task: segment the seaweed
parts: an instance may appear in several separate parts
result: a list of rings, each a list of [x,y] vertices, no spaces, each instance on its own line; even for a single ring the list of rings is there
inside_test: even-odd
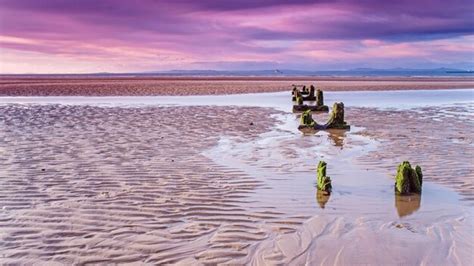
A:
[[[415,168],[412,168],[410,163],[408,161],[404,161],[398,165],[397,172],[395,179],[395,191],[400,194],[421,193],[422,189],[422,179],[423,177],[421,167],[417,165]]]
[[[306,110],[308,111],[304,111],[301,116],[300,124],[307,127],[314,127],[316,123],[315,122],[312,117],[311,112],[311,110]]]
[[[334,103],[330,117],[328,121],[325,125],[325,129],[349,129],[350,127],[344,120],[344,105],[341,101],[340,103]]]
[[[297,102],[297,104],[302,104],[303,102],[303,97],[301,93],[297,88],[295,91],[294,89],[292,100]]]
[[[314,121],[311,116],[310,110],[308,110],[304,112],[305,116],[309,116],[314,123],[313,123],[311,127],[309,124],[301,123],[298,128],[298,129],[302,129],[310,127],[316,130],[339,129],[349,130],[351,126],[347,124],[344,120],[344,105],[341,101],[341,103],[334,103],[332,111],[328,120],[326,124],[322,125],[320,125],[315,122]]]
[[[298,96],[297,95],[296,100],[297,105],[303,105],[303,97],[302,96]]]
[[[317,188],[322,191],[324,191],[329,194],[330,194],[332,190],[332,186],[330,177],[328,176],[326,176],[326,169],[327,165],[326,162],[322,161],[319,161],[317,171]]]

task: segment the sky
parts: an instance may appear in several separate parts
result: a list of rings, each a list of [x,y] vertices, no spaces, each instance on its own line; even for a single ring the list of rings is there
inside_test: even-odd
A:
[[[474,64],[474,0],[400,0],[396,1],[366,0],[313,1],[303,0],[173,0],[169,1],[153,0],[0,0],[0,73],[84,73],[107,72],[139,72],[177,70],[252,70],[275,69],[318,70],[340,70],[356,68],[426,68],[449,67],[471,69]]]

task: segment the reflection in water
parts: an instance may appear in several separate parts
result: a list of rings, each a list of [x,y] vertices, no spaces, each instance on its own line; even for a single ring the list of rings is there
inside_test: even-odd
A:
[[[399,217],[403,217],[409,215],[410,215],[415,212],[420,208],[421,202],[421,195],[419,194],[401,195],[397,195],[399,194],[395,193],[395,206],[397,210]]]
[[[307,136],[310,135],[314,135],[319,131],[311,128],[302,128],[300,129],[299,129],[303,134],[303,135]]]
[[[344,140],[346,136],[346,130],[331,129],[329,130],[324,130],[328,132],[327,133],[328,139],[331,144],[342,149],[344,144]],[[301,128],[303,129],[299,129],[303,134],[304,135],[313,135],[317,134],[320,130],[318,130],[311,128]]]
[[[328,138],[334,146],[339,147],[342,149],[346,135],[346,131],[344,130],[328,130]]]
[[[330,197],[330,194],[324,191],[317,189],[317,191],[316,198],[319,205],[322,209],[324,209],[326,204],[328,201]]]

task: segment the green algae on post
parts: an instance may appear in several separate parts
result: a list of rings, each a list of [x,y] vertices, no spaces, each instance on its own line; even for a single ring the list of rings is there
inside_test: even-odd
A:
[[[311,112],[311,110],[307,110],[302,113],[300,121],[300,124],[307,127],[314,127],[316,123],[315,122],[312,117]]]
[[[298,101],[298,98],[302,98],[303,97],[300,90],[299,89],[295,89],[297,90],[294,90],[292,98],[292,101]]]
[[[396,192],[400,194],[421,193],[422,189],[422,176],[423,178],[421,167],[417,165],[414,169],[407,160],[398,165],[397,172],[395,179],[395,188]]]
[[[295,94],[293,98],[295,98],[295,99],[297,103],[297,105],[302,105],[303,103],[303,101],[302,97],[304,96],[302,96],[300,91],[296,89],[295,92]]]
[[[302,96],[300,96],[296,97],[297,106],[298,105],[303,105],[303,100]]]
[[[317,171],[317,188],[322,191],[324,191],[329,194],[332,190],[331,180],[329,176],[326,176],[326,169],[327,165],[326,162],[322,161],[319,161]]]
[[[304,112],[305,117],[311,117],[311,121],[315,122],[312,127],[309,123],[303,123],[303,118],[298,128],[299,130],[308,129],[321,130],[334,129],[338,129],[349,130],[350,126],[344,120],[344,105],[341,101],[341,103],[334,103],[333,108],[327,123],[323,125],[320,125],[313,120],[311,114],[310,109]],[[309,120],[309,118],[304,118],[307,120]]]
[[[333,106],[332,111],[329,119],[325,126],[326,129],[350,129],[350,127],[344,120],[344,105],[342,102],[338,103],[337,102],[333,104]]]

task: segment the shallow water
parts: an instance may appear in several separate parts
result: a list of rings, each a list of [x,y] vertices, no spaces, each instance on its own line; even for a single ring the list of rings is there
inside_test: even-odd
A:
[[[366,156],[369,152],[375,151],[380,143],[376,140],[356,134],[363,129],[353,126],[351,131],[334,130],[330,131],[320,131],[313,134],[302,134],[297,130],[298,120],[294,114],[275,116],[281,121],[277,128],[270,132],[262,134],[258,140],[250,142],[244,142],[228,137],[221,138],[217,146],[203,153],[219,164],[238,169],[265,182],[272,189],[260,188],[254,196],[254,200],[269,204],[278,202],[278,209],[283,209],[294,214],[317,214],[323,211],[327,214],[348,215],[356,214],[360,215],[369,214],[379,218],[391,219],[402,218],[408,215],[417,213],[418,218],[424,219],[423,215],[432,214],[433,210],[443,209],[448,210],[450,215],[463,215],[467,209],[460,203],[458,194],[445,187],[425,181],[422,197],[395,197],[393,190],[393,177],[378,169],[365,169],[354,163],[353,159]],[[328,161],[328,174],[332,179],[334,189],[332,195],[322,200],[328,200],[323,207],[316,194],[316,167],[319,160]],[[321,120],[325,118],[326,114],[316,114],[315,118]],[[396,204],[404,201],[412,199],[412,204]],[[403,208],[412,209],[408,213]],[[444,210],[441,215],[449,215]]]
[[[177,106],[181,105],[204,106],[208,105],[215,106],[244,106],[271,107],[285,112],[291,109],[291,103],[288,99],[290,94],[289,92],[278,92],[274,93],[266,93],[223,95],[199,96],[130,96],[108,97],[56,96],[42,97],[0,97],[0,104],[9,104],[13,103],[22,104],[61,104],[76,105],[115,106],[129,106],[133,107],[146,106]],[[425,106],[444,105],[449,105],[457,103],[468,103],[474,101],[474,89],[455,89],[451,90],[424,90],[382,91],[364,91],[352,92],[348,91],[332,92],[325,92],[324,95],[326,104],[330,105],[334,102],[344,102],[345,106],[354,107],[390,108],[405,109]]]
[[[203,153],[217,163],[237,169],[264,182],[266,186],[257,188],[255,193],[250,198],[252,202],[257,202],[263,206],[274,206],[276,210],[295,217],[309,217],[306,223],[289,237],[276,237],[267,249],[263,248],[257,253],[258,261],[264,263],[277,263],[264,257],[274,256],[286,262],[313,264],[326,260],[354,264],[368,262],[362,258],[352,257],[362,250],[350,250],[353,240],[371,248],[370,261],[390,261],[402,264],[412,263],[440,264],[463,263],[472,260],[464,253],[472,247],[472,228],[474,220],[473,208],[463,202],[460,195],[447,187],[429,181],[432,166],[444,163],[437,160],[422,166],[427,168],[422,195],[399,196],[394,193],[394,179],[396,164],[392,165],[388,171],[375,161],[369,166],[358,163],[357,159],[367,157],[381,146],[380,140],[361,134],[365,129],[352,125],[351,131],[320,131],[313,134],[302,134],[297,129],[299,121],[296,114],[283,114],[275,116],[281,121],[272,131],[260,135],[258,140],[246,142],[237,138],[222,137],[218,145]],[[380,107],[381,102],[385,108],[401,110],[424,106],[413,111],[443,122],[447,118],[456,121],[472,118],[474,110],[471,91],[467,94],[455,92],[451,95],[447,92],[437,93],[422,104],[418,103],[426,95],[414,93],[410,101],[403,105],[397,103],[402,95],[396,91],[362,98],[363,93],[351,93],[350,102],[356,105]],[[328,162],[327,171],[332,180],[333,194],[326,196],[316,190],[316,166],[319,159]],[[310,247],[323,245],[328,238],[328,246],[337,243],[333,248],[322,248],[314,255],[325,254],[324,259],[311,256]],[[313,236],[306,245],[303,240],[309,233],[322,227],[330,227]],[[406,238],[416,238],[425,245],[406,245]],[[430,106],[456,106],[434,113]],[[312,114],[319,123],[327,119],[327,114]],[[359,108],[347,108],[349,113],[356,110],[358,116],[365,113]],[[411,254],[412,258],[397,258],[400,253]],[[366,240],[377,234],[377,244]],[[460,162],[463,168],[471,168],[468,161]],[[472,129],[472,124],[457,129]],[[399,248],[399,252],[387,251],[395,247]],[[447,240],[445,233],[451,234],[452,239]],[[291,238],[299,239],[291,245]],[[410,112],[403,111],[408,119]],[[341,226],[350,229],[339,231]],[[451,250],[450,255],[445,255],[446,250]],[[403,154],[391,155],[404,158]],[[459,98],[463,94],[466,99]]]

